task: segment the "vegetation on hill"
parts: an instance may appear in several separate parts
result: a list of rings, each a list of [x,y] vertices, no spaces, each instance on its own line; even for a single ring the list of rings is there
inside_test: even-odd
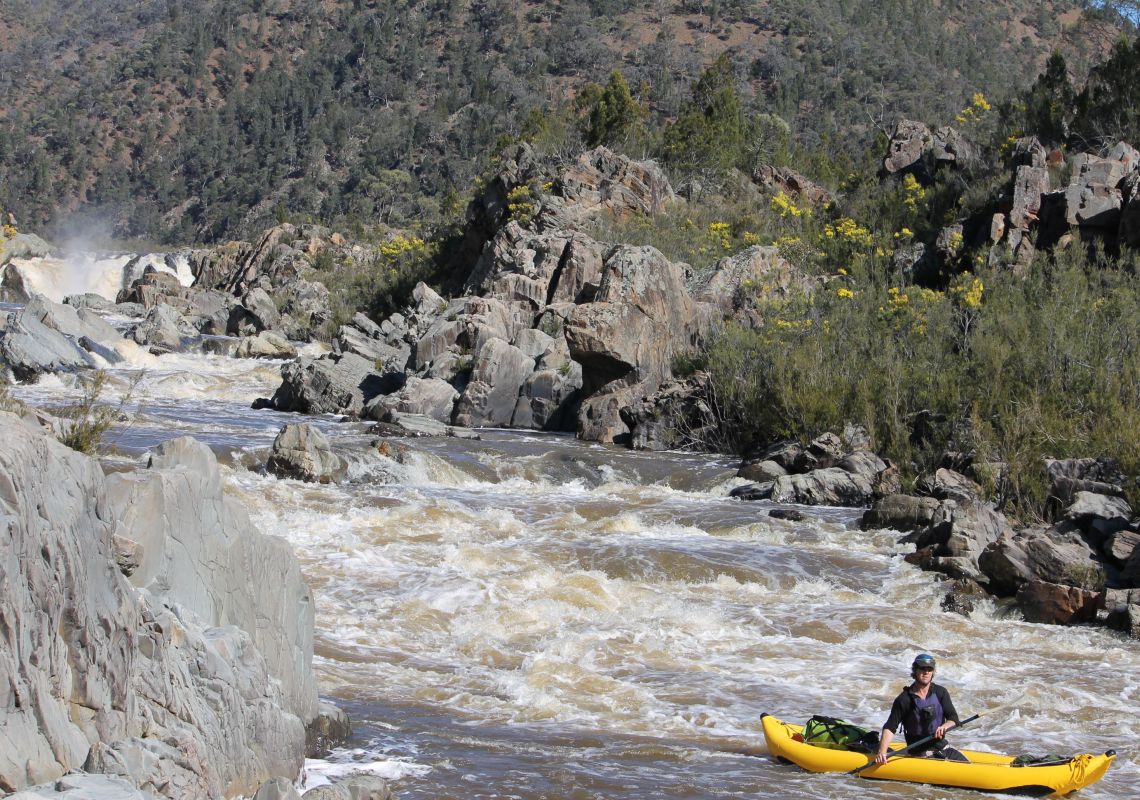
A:
[[[426,228],[454,213],[499,136],[527,131],[557,152],[573,152],[587,142],[608,141],[637,154],[664,156],[681,179],[708,177],[735,143],[704,138],[706,121],[742,112],[751,124],[723,134],[748,140],[752,162],[792,157],[822,180],[838,180],[854,157],[899,117],[947,118],[977,90],[994,97],[1033,78],[1045,53],[1057,48],[1078,76],[1100,48],[1076,2],[861,0],[574,0],[516,3],[505,0],[325,0],[156,0],[87,4],[10,0],[4,4],[5,43],[0,62],[0,195],[23,223],[42,229],[85,218],[119,236],[148,236],[178,244],[247,235],[279,217],[331,223]],[[604,86],[619,106],[593,106],[591,85]],[[598,112],[585,128],[573,121],[583,99]],[[730,84],[740,109],[722,105]],[[698,87],[702,70],[715,79]]]

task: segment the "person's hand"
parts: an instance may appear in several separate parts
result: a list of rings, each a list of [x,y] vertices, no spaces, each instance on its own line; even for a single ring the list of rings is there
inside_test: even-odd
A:
[[[887,753],[883,752],[878,752],[874,760],[878,764],[885,764],[888,758]]]
[[[945,734],[953,725],[952,723],[944,723],[935,730],[934,735],[935,739],[940,739],[944,738]]]

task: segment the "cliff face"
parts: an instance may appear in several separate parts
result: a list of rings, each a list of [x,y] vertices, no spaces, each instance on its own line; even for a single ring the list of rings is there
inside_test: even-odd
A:
[[[296,775],[303,761],[306,724],[316,716],[316,689],[311,670],[313,605],[294,556],[284,542],[259,534],[234,502],[224,497],[217,463],[207,447],[187,438],[165,444],[145,471],[105,477],[96,461],[68,449],[13,415],[0,413],[0,528],[0,788],[10,792],[79,770],[112,774],[147,792],[173,798],[212,797],[253,793],[268,777]]]

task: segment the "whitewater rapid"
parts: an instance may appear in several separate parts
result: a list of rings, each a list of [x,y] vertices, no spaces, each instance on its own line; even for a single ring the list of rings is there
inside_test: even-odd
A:
[[[809,775],[766,756],[759,722],[762,712],[797,722],[819,712],[878,727],[916,652],[932,652],[961,713],[975,713],[1025,694],[1017,709],[962,730],[955,744],[975,749],[1028,753],[1118,750],[1120,756],[1105,780],[1079,793],[1082,798],[1131,798],[1140,779],[1135,711],[1140,695],[1140,645],[1108,630],[1026,624],[1000,604],[986,601],[971,618],[940,612],[944,584],[905,562],[895,534],[857,530],[857,510],[805,507],[801,523],[771,518],[772,504],[733,501],[735,462],[728,458],[678,453],[646,454],[529,432],[482,430],[480,439],[392,439],[378,450],[364,423],[311,417],[350,464],[345,483],[322,486],[269,477],[261,469],[275,433],[297,415],[251,410],[250,403],[277,388],[281,363],[187,354],[154,357],[141,352],[111,370],[110,403],[132,390],[121,424],[107,435],[108,469],[141,463],[148,448],[176,435],[196,435],[219,453],[230,487],[262,530],[290,541],[298,554],[317,601],[317,670],[322,694],[351,712],[356,728],[351,744],[310,769],[309,782],[353,764],[389,776],[400,800],[412,798],[974,797],[974,793]],[[60,405],[79,396],[73,379],[53,377],[11,392],[32,405]]]

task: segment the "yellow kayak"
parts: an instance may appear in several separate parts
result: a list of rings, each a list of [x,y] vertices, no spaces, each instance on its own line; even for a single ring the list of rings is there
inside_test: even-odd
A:
[[[1115,756],[1111,750],[1101,755],[1081,754],[1063,762],[1037,765],[1013,766],[1014,757],[992,753],[961,750],[971,763],[907,756],[890,759],[884,764],[867,768],[857,774],[863,778],[902,781],[971,789],[1037,795],[1064,795],[1092,784],[1104,776]],[[762,723],[769,750],[776,757],[813,772],[847,772],[867,765],[874,756],[855,751],[826,748],[802,742],[802,726],[786,723],[769,715],[762,715]],[[897,744],[893,749],[901,749],[903,745]]]

